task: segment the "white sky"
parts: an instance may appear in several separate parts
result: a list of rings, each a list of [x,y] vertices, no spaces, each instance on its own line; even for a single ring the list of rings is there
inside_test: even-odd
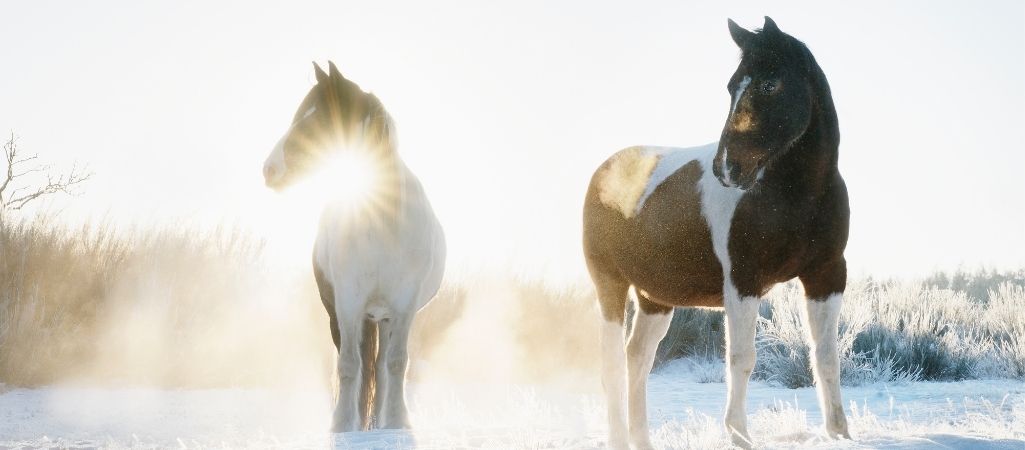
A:
[[[446,228],[454,268],[489,266],[569,278],[584,274],[578,245],[583,192],[594,168],[611,153],[629,144],[698,145],[717,140],[730,102],[725,86],[739,56],[725,28],[727,16],[752,29],[767,15],[811,48],[831,82],[841,124],[841,168],[852,196],[852,233],[847,254],[854,274],[905,275],[964,266],[1025,267],[1025,3],[892,2],[732,2],[731,6],[694,5],[683,2],[478,2],[292,1],[259,8],[248,1],[5,2],[0,29],[0,130],[14,130],[22,149],[61,164],[88,163],[96,174],[82,197],[51,203],[67,221],[162,222],[236,225],[270,237],[283,257],[307,267],[310,231],[316,213],[297,199],[271,193],[262,186],[261,164],[314,80],[310,61],[333,59],[346,76],[379,95],[398,123],[401,154],[424,182]]]

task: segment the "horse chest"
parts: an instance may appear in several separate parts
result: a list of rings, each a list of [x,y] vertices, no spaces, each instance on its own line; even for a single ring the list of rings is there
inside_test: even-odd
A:
[[[810,243],[805,231],[809,228],[810,214],[807,208],[798,203],[779,200],[776,196],[755,192],[739,200],[730,228],[730,234],[727,253],[731,264],[730,271],[731,281],[742,296],[761,296],[773,285],[796,276],[808,251]]]

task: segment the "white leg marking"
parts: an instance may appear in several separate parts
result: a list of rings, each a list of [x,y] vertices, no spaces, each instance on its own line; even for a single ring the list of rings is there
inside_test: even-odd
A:
[[[624,333],[625,329],[624,324],[613,321],[605,321],[602,328],[603,367],[602,376],[603,385],[606,395],[607,412],[609,431],[609,448],[627,448],[627,427],[624,402],[626,394],[626,361]]]
[[[834,438],[843,437],[850,438],[843,409],[839,384],[840,372],[837,342],[839,313],[842,305],[842,293],[836,293],[829,296],[824,300],[808,299],[805,305],[804,312],[810,346],[811,362],[821,410],[826,422],[826,428],[829,435]]]
[[[740,297],[731,285],[730,292],[726,292],[724,300],[727,333],[726,350],[726,359],[728,374],[727,408],[724,420],[726,430],[734,444],[743,447],[748,447],[752,445],[746,426],[746,393],[749,380],[756,358],[754,341],[760,301],[757,297]]]
[[[665,335],[670,324],[673,314],[646,314],[638,307],[635,315],[631,334],[627,345],[629,424],[630,441],[635,449],[642,449],[653,448],[650,442],[646,406],[646,382],[652,367],[655,354],[659,343]]]

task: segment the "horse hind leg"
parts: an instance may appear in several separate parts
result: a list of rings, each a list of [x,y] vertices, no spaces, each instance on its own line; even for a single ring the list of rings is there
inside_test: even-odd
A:
[[[592,270],[592,278],[595,284],[600,308],[604,320],[601,335],[602,361],[602,383],[606,396],[607,413],[609,440],[608,447],[615,449],[628,448],[627,440],[628,434],[624,402],[626,394],[626,361],[624,333],[625,329],[625,305],[629,284],[617,276],[606,275],[597,270]]]
[[[376,406],[377,401],[377,370],[379,346],[379,324],[371,319],[364,319],[362,337],[360,343],[361,371],[361,386],[358,403],[362,431],[376,428],[379,410]]]
[[[655,354],[659,343],[664,337],[669,327],[672,317],[672,308],[653,303],[638,292],[638,300],[630,335],[626,348],[628,375],[628,404],[630,441],[634,448],[639,449],[653,448],[650,441],[646,405],[646,382],[653,365]]]

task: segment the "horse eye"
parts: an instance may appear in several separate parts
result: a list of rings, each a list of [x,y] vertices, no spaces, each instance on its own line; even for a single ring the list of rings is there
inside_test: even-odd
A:
[[[761,89],[763,93],[770,94],[774,92],[776,90],[777,86],[775,82],[771,81],[763,81],[761,85]]]

